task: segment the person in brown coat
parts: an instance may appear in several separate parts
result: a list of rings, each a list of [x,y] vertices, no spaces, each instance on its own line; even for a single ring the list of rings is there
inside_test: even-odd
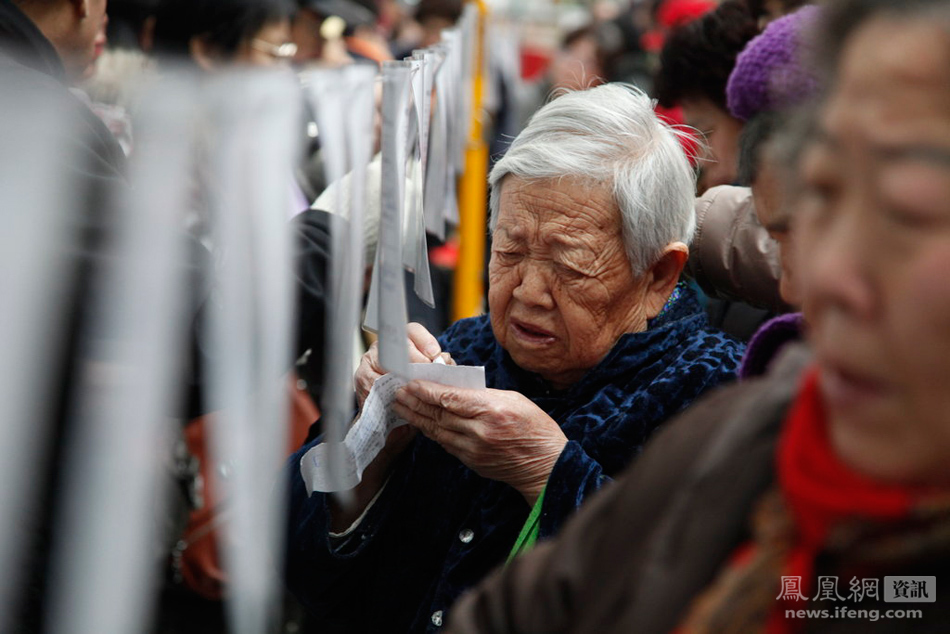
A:
[[[846,0],[829,4],[823,23],[824,58],[831,63],[830,89],[817,114],[816,130],[801,161],[805,201],[796,220],[803,298],[810,315],[809,350],[790,349],[767,378],[721,390],[667,426],[626,474],[579,512],[559,536],[495,573],[454,607],[450,633],[563,632],[609,634],[613,632],[946,632],[950,619],[950,427],[950,281],[950,2],[946,0]]]

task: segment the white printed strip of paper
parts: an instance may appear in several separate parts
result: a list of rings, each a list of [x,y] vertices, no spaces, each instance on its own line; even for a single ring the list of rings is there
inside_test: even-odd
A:
[[[466,4],[460,22],[461,39],[463,52],[461,56],[462,72],[462,124],[460,132],[461,140],[461,147],[464,151],[471,133],[474,103],[474,79],[480,65],[477,56],[480,47],[478,41],[480,16],[477,6],[473,4]]]
[[[386,370],[407,376],[409,363],[406,339],[407,315],[403,266],[403,223],[406,165],[406,142],[411,66],[408,62],[387,62],[383,66],[382,157],[381,208],[378,259],[379,273],[378,277],[379,357],[380,363]]]
[[[300,120],[298,88],[293,77],[279,73],[243,71],[218,75],[207,86],[207,117],[213,120],[211,175],[220,186],[213,216],[220,240],[221,261],[216,268],[218,299],[210,313],[210,340],[214,362],[209,375],[209,408],[217,412],[209,426],[213,463],[236,466],[221,484],[230,509],[229,521],[221,524],[223,562],[229,581],[227,609],[235,634],[248,634],[272,630],[277,586],[270,553],[280,553],[283,532],[279,528],[283,511],[281,497],[272,495],[273,476],[283,458],[287,440],[285,383],[281,378],[293,353],[290,330],[293,308],[291,238],[283,212],[290,202],[286,179],[292,171],[299,136],[294,129]]]
[[[60,354],[56,333],[62,332],[67,314],[65,298],[69,296],[70,262],[65,255],[78,250],[71,241],[80,195],[68,189],[69,176],[61,159],[65,140],[71,138],[69,114],[60,108],[63,104],[15,90],[0,90],[0,139],[0,207],[4,212],[4,230],[0,234],[0,295],[5,303],[0,318],[0,467],[0,516],[28,523],[39,504],[37,491],[43,467],[42,452],[52,430],[51,419],[57,397],[49,374]],[[11,605],[22,588],[27,531],[0,529],[0,630],[6,631],[15,612]]]
[[[410,243],[405,246],[415,258],[412,269],[414,274],[414,291],[421,301],[431,308],[435,308],[435,301],[428,255],[428,249],[425,225],[422,206],[422,196],[423,182],[421,165],[420,161],[412,161],[409,167],[411,175],[413,199],[412,205],[416,207],[409,219],[413,227],[412,233],[414,244]]]
[[[443,59],[441,52],[431,48],[412,52],[415,59],[423,59],[423,97],[420,104],[422,108],[421,149],[422,176],[424,183],[424,201],[423,208],[427,231],[445,241],[445,229],[443,217],[444,193],[435,191],[435,184],[444,185],[444,178],[440,171],[445,169],[444,148],[439,154],[432,170],[430,170],[429,154],[434,143],[432,129],[436,124],[433,119],[432,99],[435,86],[435,75]],[[445,134],[441,132],[437,142],[443,142]],[[429,171],[440,175],[434,178]]]
[[[302,476],[309,492],[334,492],[351,489],[360,483],[364,471],[383,448],[390,431],[407,423],[395,416],[391,407],[398,389],[407,384],[407,380],[395,374],[386,374],[375,382],[364,404],[363,412],[348,432],[341,448],[345,459],[345,470],[328,469],[328,459],[331,453],[331,445],[323,442],[307,451],[301,459],[300,467]],[[473,389],[485,389],[484,366],[451,366],[438,363],[420,363],[409,365],[411,378],[431,381],[454,387]]]
[[[425,64],[424,58],[412,58],[409,62],[411,66],[410,94],[412,98],[407,154],[409,158],[408,173],[408,181],[410,185],[406,193],[404,221],[405,237],[403,252],[403,263],[413,273],[414,291],[421,301],[431,308],[435,307],[434,295],[429,267],[426,231],[423,205],[424,197],[423,159],[425,155],[423,148],[423,138],[429,133],[424,129],[428,125],[423,119]]]
[[[109,264],[97,268],[91,287],[99,290],[87,296],[91,318],[82,325],[82,352],[77,357],[76,400],[71,404],[67,426],[71,440],[61,462],[63,489],[57,514],[61,523],[51,568],[47,631],[56,634],[71,632],[132,632],[145,630],[144,617],[154,595],[157,569],[152,551],[157,540],[155,517],[162,517],[162,456],[171,456],[169,405],[176,397],[176,371],[182,366],[187,332],[185,250],[179,234],[188,197],[188,170],[196,108],[193,85],[166,77],[144,94],[136,126],[136,151],[129,169],[134,188],[112,191],[122,212],[110,217]]]
[[[441,45],[445,53],[445,58],[436,79],[436,91],[437,107],[444,116],[445,144],[444,168],[442,175],[444,180],[443,213],[444,221],[456,227],[459,223],[459,216],[456,179],[462,168],[460,160],[461,153],[458,147],[458,138],[459,115],[457,105],[461,98],[458,94],[459,86],[456,75],[457,69],[455,57],[454,29],[443,30]]]
[[[363,259],[364,209],[367,176],[372,148],[372,125],[374,97],[375,69],[365,65],[354,65],[341,69],[323,69],[309,72],[306,78],[320,130],[324,131],[321,140],[328,175],[332,183],[320,198],[326,202],[315,207],[331,210],[331,256],[329,264],[329,289],[325,352],[325,384],[321,404],[323,429],[329,442],[339,444],[345,436],[350,420],[352,392],[352,346],[359,327],[364,265]],[[339,456],[331,456],[330,466],[344,465],[344,459]],[[350,501],[343,498],[340,503],[346,504]]]
[[[433,81],[436,93],[435,104],[429,131],[427,162],[425,177],[424,210],[426,218],[426,229],[444,242],[446,236],[445,225],[445,214],[447,190],[447,175],[450,170],[448,163],[448,132],[444,81],[436,79],[444,63],[444,52],[440,49],[429,54],[433,57]]]

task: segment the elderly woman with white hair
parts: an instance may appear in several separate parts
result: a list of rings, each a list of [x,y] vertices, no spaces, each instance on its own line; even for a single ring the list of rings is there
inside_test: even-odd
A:
[[[655,118],[649,98],[629,86],[605,85],[591,90],[566,94],[540,109],[492,171],[489,315],[458,321],[438,340],[417,326],[410,328],[411,356],[418,362],[448,354],[457,364],[485,366],[487,390],[468,390],[415,380],[398,393],[394,411],[410,425],[395,430],[355,491],[356,504],[345,510],[324,494],[309,495],[299,470],[301,452],[289,461],[292,491],[287,577],[292,590],[315,614],[324,632],[424,632],[440,626],[452,601],[525,542],[553,535],[572,512],[631,460],[657,426],[705,391],[735,376],[742,345],[706,328],[704,313],[692,292],[679,282],[694,224],[694,176],[674,130]],[[364,356],[356,377],[360,400],[381,372],[374,348]]]

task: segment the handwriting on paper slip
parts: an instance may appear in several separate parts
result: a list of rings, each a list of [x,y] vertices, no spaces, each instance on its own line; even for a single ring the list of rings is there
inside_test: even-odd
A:
[[[304,454],[300,464],[301,474],[309,492],[336,492],[351,489],[361,482],[363,472],[384,446],[389,433],[394,429],[407,423],[395,416],[391,409],[397,390],[408,383],[407,379],[394,374],[387,374],[376,380],[365,402],[361,416],[349,430],[343,442],[335,444],[321,443]],[[450,366],[438,359],[435,363],[409,364],[410,377],[461,388],[482,389],[486,387],[483,366]]]

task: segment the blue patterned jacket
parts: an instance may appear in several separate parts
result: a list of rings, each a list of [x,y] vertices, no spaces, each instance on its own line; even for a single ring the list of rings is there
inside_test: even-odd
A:
[[[317,617],[320,632],[395,633],[435,631],[447,617],[446,611],[458,596],[506,558],[530,510],[522,496],[507,484],[482,478],[421,434],[399,459],[384,490],[358,526],[342,543],[329,541],[326,497],[321,493],[308,497],[299,469],[300,458],[313,444],[307,445],[288,460],[291,494],[286,576],[290,588]],[[457,322],[439,340],[459,365],[485,365],[488,387],[522,392],[559,423],[569,441],[549,477],[542,508],[539,537],[552,536],[583,501],[630,462],[659,424],[681,410],[703,392],[734,378],[744,346],[706,327],[705,316],[693,292],[681,285],[668,307],[644,332],[623,335],[609,354],[579,382],[563,392],[552,389],[538,375],[519,369],[495,340],[487,315]]]

